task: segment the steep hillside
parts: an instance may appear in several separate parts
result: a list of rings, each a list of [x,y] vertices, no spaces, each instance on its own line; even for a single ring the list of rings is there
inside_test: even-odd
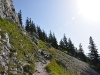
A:
[[[10,75],[17,74],[17,75],[19,74],[23,75],[21,74],[26,75],[23,73],[27,72],[31,74],[34,72],[34,67],[35,53],[37,49],[36,45],[29,39],[28,34],[25,34],[27,33],[23,31],[22,33],[20,26],[19,28],[18,25],[15,24],[11,22],[0,18],[0,37],[1,35],[0,42],[0,66],[1,64],[0,68],[0,72],[1,74],[4,73],[6,74],[6,72]]]
[[[32,37],[34,36],[30,35],[19,26],[9,21],[0,18],[0,66],[0,74],[4,75],[99,75],[98,73],[93,70],[93,69],[89,67],[89,65],[79,60],[64,53],[60,51],[55,49],[49,44],[41,41],[42,40],[37,39],[39,43],[35,44]]]

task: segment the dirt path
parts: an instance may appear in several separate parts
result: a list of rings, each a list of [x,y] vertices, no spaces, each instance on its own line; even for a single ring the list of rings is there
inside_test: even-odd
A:
[[[46,63],[40,62],[36,62],[35,65],[35,73],[32,75],[49,75],[45,68],[49,63],[49,61],[46,61]]]

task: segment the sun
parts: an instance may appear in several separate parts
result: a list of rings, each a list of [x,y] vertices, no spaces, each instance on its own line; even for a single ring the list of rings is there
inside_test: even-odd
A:
[[[78,5],[80,6],[78,6],[80,10],[81,14],[83,14],[86,18],[94,20],[100,20],[100,0],[78,0]]]

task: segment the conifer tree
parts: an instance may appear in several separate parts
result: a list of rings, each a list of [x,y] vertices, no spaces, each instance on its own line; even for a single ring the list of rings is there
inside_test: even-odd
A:
[[[34,23],[33,22],[32,20],[30,23],[30,29],[31,35],[34,31],[36,34],[36,28]]]
[[[28,32],[30,32],[30,27],[29,18],[27,17],[25,25],[25,30]]]
[[[62,51],[64,48],[64,43],[62,39],[61,39],[59,43],[59,46]]]
[[[85,54],[84,53],[81,43],[79,45],[79,53]]]
[[[48,38],[47,35],[43,29],[42,33],[42,37],[43,41],[48,42]]]
[[[50,44],[53,40],[53,36],[51,31],[50,29],[49,38],[49,42]]]
[[[57,40],[54,33],[52,34],[51,30],[50,29],[49,38],[48,36],[48,41],[53,47],[57,49],[58,47]]]
[[[53,34],[52,38],[52,42],[51,42],[53,47],[57,49],[58,47],[57,40],[54,33]]]
[[[75,57],[78,57],[79,56],[79,52],[77,48],[75,48]]]
[[[22,14],[21,9],[18,14],[19,22],[22,27]]]
[[[68,50],[66,49],[68,49],[68,44],[67,39],[65,35],[65,33],[63,39],[64,45],[64,49]]]
[[[40,39],[43,40],[42,35],[42,31],[40,27],[38,25],[36,31],[36,32]]]
[[[92,64],[96,66],[96,68],[99,64],[99,60],[98,51],[97,50],[99,49],[97,49],[95,44],[91,36],[90,35],[89,41],[89,45],[90,43],[89,48],[89,52],[90,50],[89,56]]]
[[[48,38],[47,34],[45,32],[45,41],[48,42],[49,41]]]
[[[72,54],[70,55],[75,56],[75,49],[74,45],[69,37],[68,44],[68,51]]]
[[[84,53],[84,51],[80,42],[79,46],[79,50],[78,55],[80,59],[86,62],[86,57]]]

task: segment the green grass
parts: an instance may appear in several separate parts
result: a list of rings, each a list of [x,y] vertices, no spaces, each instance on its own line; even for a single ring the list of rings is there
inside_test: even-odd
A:
[[[50,63],[48,64],[46,68],[50,74],[51,75],[71,75],[73,74],[69,73],[69,71],[67,72],[63,66],[57,63],[55,59],[51,59]],[[59,54],[56,52],[55,48],[52,47],[51,48],[49,44],[44,42],[40,40],[38,40],[39,42],[39,48],[48,52],[52,54],[53,58],[59,58]]]
[[[47,65],[46,69],[47,67],[48,72],[50,72],[50,75],[71,75],[68,73],[67,72],[62,65],[60,65],[53,59],[51,59],[51,62]]]
[[[72,68],[70,69],[68,68],[67,72],[64,67],[60,64],[57,63],[56,60],[61,61],[59,60],[63,60],[67,61],[71,60],[72,59],[67,58],[69,57],[63,56],[65,55],[68,53],[66,52],[65,52],[61,53],[60,51],[55,49],[56,48],[50,47],[50,45],[49,44],[44,42],[40,40],[39,41],[39,48],[48,52],[52,55],[52,59],[53,58],[47,66],[48,72],[49,70],[50,75],[79,75],[77,74],[78,70],[77,72],[76,70]],[[71,63],[68,62],[69,65],[70,63],[71,65],[72,61],[69,62]],[[64,53],[66,54],[63,55],[63,53]]]
[[[10,51],[11,49],[11,57],[14,56],[14,52],[17,52],[17,55],[16,56],[18,60],[22,60],[22,62],[29,60],[29,61],[33,61],[34,60],[30,60],[30,56],[29,58],[26,57],[26,55],[31,55],[29,56],[34,55],[36,53],[36,49],[37,49],[35,45],[35,44],[32,43],[28,37],[28,35],[24,35],[19,28],[19,26],[7,20],[3,19],[0,18],[0,26],[1,32],[0,33],[1,37],[0,41],[2,41],[4,38],[5,40],[5,38],[4,34],[7,33],[8,33],[11,46]],[[28,63],[33,66],[30,67],[33,69],[33,71],[29,71],[32,72],[34,71],[34,64],[35,63]],[[8,64],[12,66],[14,65]]]
[[[49,47],[45,45],[49,44],[38,39],[39,44],[38,47],[43,50],[48,50],[49,48]]]

